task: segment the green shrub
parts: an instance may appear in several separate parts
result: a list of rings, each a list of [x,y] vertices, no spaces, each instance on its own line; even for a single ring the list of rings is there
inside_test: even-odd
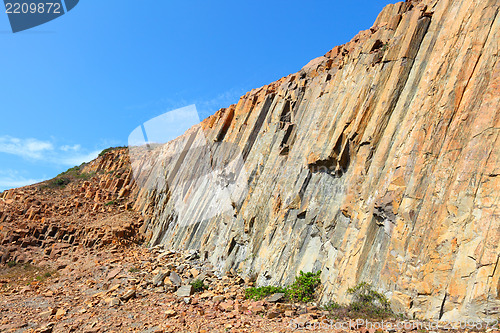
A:
[[[273,286],[257,287],[253,287],[245,289],[245,298],[250,299],[259,300],[276,293],[284,293],[287,298],[292,301],[296,301],[305,303],[314,301],[317,297],[317,290],[321,284],[321,278],[320,280],[321,270],[315,273],[309,272],[305,273],[300,270],[299,276],[295,277],[295,280],[293,284],[287,287],[277,287]]]
[[[334,319],[347,317],[353,319],[358,318],[381,319],[391,317],[395,317],[395,315],[390,308],[390,302],[384,295],[374,290],[372,286],[365,282],[363,282],[352,288],[349,288],[347,292],[352,295],[352,302],[348,305],[341,305],[333,301],[325,305],[323,309],[329,311],[331,317],[336,318]]]
[[[268,286],[264,286],[262,287],[255,287],[247,288],[245,291],[245,298],[247,299],[260,300],[270,295],[277,293],[283,293],[287,294],[288,290],[289,289],[282,287]]]
[[[195,292],[200,292],[204,290],[208,289],[208,286],[204,284],[203,280],[197,279],[190,283],[192,286]]]
[[[373,289],[371,285],[365,282],[362,282],[356,286],[348,289],[348,293],[353,295],[352,301],[351,305],[358,307],[368,306],[373,307],[373,306],[384,309],[390,309],[390,303],[387,298],[383,294],[379,293]]]
[[[55,178],[51,181],[51,185],[54,187],[63,187],[70,183],[72,181],[68,178],[62,177],[60,178]]]
[[[131,273],[135,273],[140,271],[141,270],[135,267],[133,267],[129,269],[130,274]]]
[[[84,166],[82,165],[78,166],[75,166],[59,174],[58,176],[68,175],[74,173],[78,173],[80,170],[81,166]]]
[[[114,205],[117,203],[115,202],[117,201],[113,200],[108,202],[104,205],[107,206]]]
[[[18,264],[17,263],[16,261],[9,261],[8,263],[7,261],[7,266],[10,268],[14,267]]]
[[[295,282],[288,288],[288,294],[291,299],[306,303],[314,301],[316,298],[316,289],[320,286],[321,282],[320,276],[321,274],[321,270],[315,273],[309,272],[305,273],[300,270],[300,274],[295,278]]]
[[[324,305],[323,308],[324,310],[329,311],[334,311],[338,310],[342,308],[342,305],[334,301],[330,301],[330,302]]]

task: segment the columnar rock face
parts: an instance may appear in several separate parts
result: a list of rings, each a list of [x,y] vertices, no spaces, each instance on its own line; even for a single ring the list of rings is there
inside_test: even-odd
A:
[[[499,2],[495,0],[424,0],[402,2],[386,7],[369,30],[360,33],[351,41],[310,62],[300,71],[246,94],[237,104],[221,110],[177,139],[132,163],[142,187],[134,207],[146,214],[145,230],[151,245],[163,243],[175,248],[197,248],[221,269],[233,269],[246,275],[255,275],[259,284],[289,283],[299,270],[321,270],[324,287],[322,300],[347,301],[346,289],[367,280],[390,297],[394,308],[416,318],[458,319],[498,316],[500,309],[500,221],[499,216],[500,160],[500,68],[498,42],[500,38]],[[200,161],[208,160],[216,168],[239,158],[245,163],[232,171],[229,183],[239,184],[237,190],[231,190],[229,211],[222,201],[217,201],[210,182],[193,180],[193,174],[206,175],[211,172]],[[194,149],[200,136],[204,136],[210,149]],[[208,214],[215,206],[221,214]]]

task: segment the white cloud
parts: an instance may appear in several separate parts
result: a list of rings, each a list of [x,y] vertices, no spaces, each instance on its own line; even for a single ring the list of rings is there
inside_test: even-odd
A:
[[[79,151],[81,149],[81,145],[77,144],[76,144],[72,146],[70,145],[64,145],[59,148],[61,150],[66,152],[71,151]]]
[[[11,154],[19,156],[26,158],[37,159],[42,159],[46,153],[54,150],[53,144],[47,141],[42,141],[35,139],[31,138],[25,139],[21,139],[8,136],[0,136],[0,152]]]
[[[25,139],[8,136],[0,136],[0,152],[17,156],[36,162],[47,162],[51,164],[67,166],[73,166],[82,164],[84,162],[89,162],[97,157],[101,150],[94,151],[90,152],[82,148],[80,144],[55,146],[55,144],[49,141],[45,141],[32,138],[27,138]]]
[[[7,189],[15,188],[33,184],[43,181],[43,179],[39,179],[27,178],[19,174],[19,172],[14,170],[0,170],[0,191],[3,191]]]
[[[69,166],[76,166],[81,164],[85,162],[89,162],[96,158],[102,150],[98,150],[87,154],[80,154],[72,156],[67,156],[60,159],[57,161],[61,164]]]
[[[26,171],[20,171],[9,169],[0,170],[0,192],[7,189],[20,187],[40,182],[47,179],[47,176],[41,179],[37,178],[43,176],[38,170],[38,166],[55,169],[58,173],[66,168],[80,165],[85,162],[89,162],[98,156],[101,150],[90,151],[85,149],[79,144],[71,144],[59,145],[55,144],[55,138],[49,141],[45,141],[32,138],[17,138],[9,136],[0,136],[0,154],[7,154],[13,156],[18,156],[30,163],[25,164]],[[2,166],[13,167],[8,162]],[[10,161],[8,157],[5,160]],[[18,164],[16,160],[15,164]]]

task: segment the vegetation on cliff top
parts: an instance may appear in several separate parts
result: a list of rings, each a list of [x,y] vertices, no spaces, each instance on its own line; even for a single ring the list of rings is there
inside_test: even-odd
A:
[[[48,181],[44,184],[40,186],[40,189],[53,188],[63,188],[70,183],[74,181],[81,180],[86,180],[94,176],[96,173],[87,173],[83,172],[83,168],[88,164],[83,162],[81,165],[73,167],[61,173],[54,178]]]
[[[127,146],[119,146],[115,147],[110,147],[105,149],[100,152],[98,156],[104,156],[105,154],[115,150],[127,148]]]

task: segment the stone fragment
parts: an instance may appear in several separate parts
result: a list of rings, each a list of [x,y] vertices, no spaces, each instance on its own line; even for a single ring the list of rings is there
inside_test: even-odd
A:
[[[178,274],[174,271],[172,271],[169,276],[170,281],[171,281],[174,286],[179,287],[182,285],[182,280]]]
[[[221,295],[216,295],[218,296],[215,296],[212,298],[213,302],[220,302],[224,301],[225,297]]]
[[[197,278],[199,274],[199,271],[195,268],[191,268],[189,271],[190,275],[194,278]]]
[[[273,319],[279,316],[280,314],[279,312],[275,311],[269,311],[266,316],[269,319]]]
[[[281,301],[282,301],[285,295],[284,293],[276,293],[266,298],[266,300],[267,302],[274,303]]]
[[[192,295],[194,291],[192,286],[190,285],[183,285],[185,286],[181,286],[177,291],[177,296],[182,298],[184,297],[188,297]]]
[[[176,311],[172,309],[169,309],[165,311],[165,314],[167,318],[169,318],[177,315],[177,312]]]
[[[46,325],[41,327],[34,332],[38,333],[53,333],[54,323],[50,323]]]
[[[111,297],[113,298],[109,298],[105,299],[106,304],[107,303],[109,307],[112,307],[120,305],[120,298],[116,297]]]
[[[47,318],[53,315],[55,315],[56,311],[56,309],[50,308],[49,309],[40,313],[39,316],[43,318]]]
[[[130,288],[121,295],[120,299],[124,301],[126,301],[133,297],[135,297],[136,293],[136,289],[134,288]]]
[[[153,281],[153,285],[155,286],[159,286],[163,285],[165,277],[170,273],[167,271],[159,271],[155,277],[154,277]]]
[[[57,309],[57,310],[55,314],[55,319],[58,320],[62,319],[66,314],[68,312],[64,309],[61,308]]]
[[[230,302],[223,302],[219,304],[219,308],[220,308],[225,311],[228,312],[233,311],[234,309],[234,307],[232,303]]]

